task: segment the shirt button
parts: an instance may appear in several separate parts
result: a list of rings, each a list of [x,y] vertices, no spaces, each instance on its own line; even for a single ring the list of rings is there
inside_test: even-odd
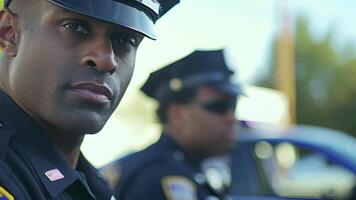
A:
[[[202,185],[206,183],[206,179],[205,176],[201,173],[197,173],[196,175],[195,173],[194,179],[198,184]]]
[[[185,158],[184,154],[180,151],[174,151],[173,154],[174,159],[178,161],[183,161]]]
[[[2,122],[0,120],[0,128],[4,126]]]

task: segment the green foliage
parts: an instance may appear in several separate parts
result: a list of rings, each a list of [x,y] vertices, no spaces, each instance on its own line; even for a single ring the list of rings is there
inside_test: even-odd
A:
[[[301,17],[297,19],[295,38],[296,68],[297,116],[297,123],[302,124],[310,124],[328,127],[345,131],[356,136],[356,125],[353,121],[356,117],[356,58],[354,48],[349,44],[345,45],[340,49],[336,48],[333,43],[335,34],[330,30],[324,38],[315,39],[310,32],[308,21]],[[266,78],[259,83],[260,85],[274,87],[273,83],[274,75],[274,61],[272,58],[271,72]]]

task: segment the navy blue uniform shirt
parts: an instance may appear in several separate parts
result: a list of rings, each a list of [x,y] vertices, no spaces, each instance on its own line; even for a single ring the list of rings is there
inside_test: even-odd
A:
[[[33,200],[85,200],[101,200],[110,199],[111,193],[106,184],[97,172],[95,168],[81,155],[76,170],[73,170],[63,156],[45,134],[43,130],[9,97],[4,93],[0,91],[0,199]]]
[[[179,147],[167,134],[163,133],[159,141],[142,151],[127,156],[103,168],[103,174],[110,176],[116,174],[115,171],[120,171],[121,175],[118,185],[115,191],[115,196],[117,199],[130,200],[165,200],[165,199],[214,200],[221,199],[217,193],[213,191],[207,182],[205,176],[200,171],[199,162],[188,157]],[[111,174],[104,171],[112,172]]]

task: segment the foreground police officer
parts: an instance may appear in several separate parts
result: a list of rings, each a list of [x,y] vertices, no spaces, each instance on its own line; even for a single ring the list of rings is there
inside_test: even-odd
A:
[[[3,51],[0,69],[0,199],[32,199],[37,200],[60,199],[111,199],[111,192],[96,171],[79,152],[85,134],[96,134],[104,125],[120,101],[132,76],[137,48],[144,36],[155,38],[153,26],[158,17],[159,5],[155,0],[45,0],[6,0],[5,8],[0,11],[0,45]]]
[[[112,184],[119,183],[115,195],[120,198],[128,200],[167,199],[177,200],[212,199],[222,199],[225,195],[214,190],[209,184],[201,171],[201,161],[208,157],[226,152],[234,145],[236,137],[236,129],[235,108],[238,95],[242,94],[241,88],[230,80],[233,72],[226,66],[222,49],[214,51],[196,51],[186,57],[151,74],[141,89],[147,95],[159,101],[159,108],[157,113],[163,125],[164,131],[159,141],[141,152],[134,153],[103,168],[103,174],[107,175]],[[118,173],[122,174],[120,180],[112,180]]]

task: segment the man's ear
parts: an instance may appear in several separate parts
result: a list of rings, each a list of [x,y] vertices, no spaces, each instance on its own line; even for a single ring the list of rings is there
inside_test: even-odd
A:
[[[3,51],[6,54],[12,57],[16,57],[17,51],[19,40],[19,17],[8,9],[2,9],[0,12],[0,47]]]

